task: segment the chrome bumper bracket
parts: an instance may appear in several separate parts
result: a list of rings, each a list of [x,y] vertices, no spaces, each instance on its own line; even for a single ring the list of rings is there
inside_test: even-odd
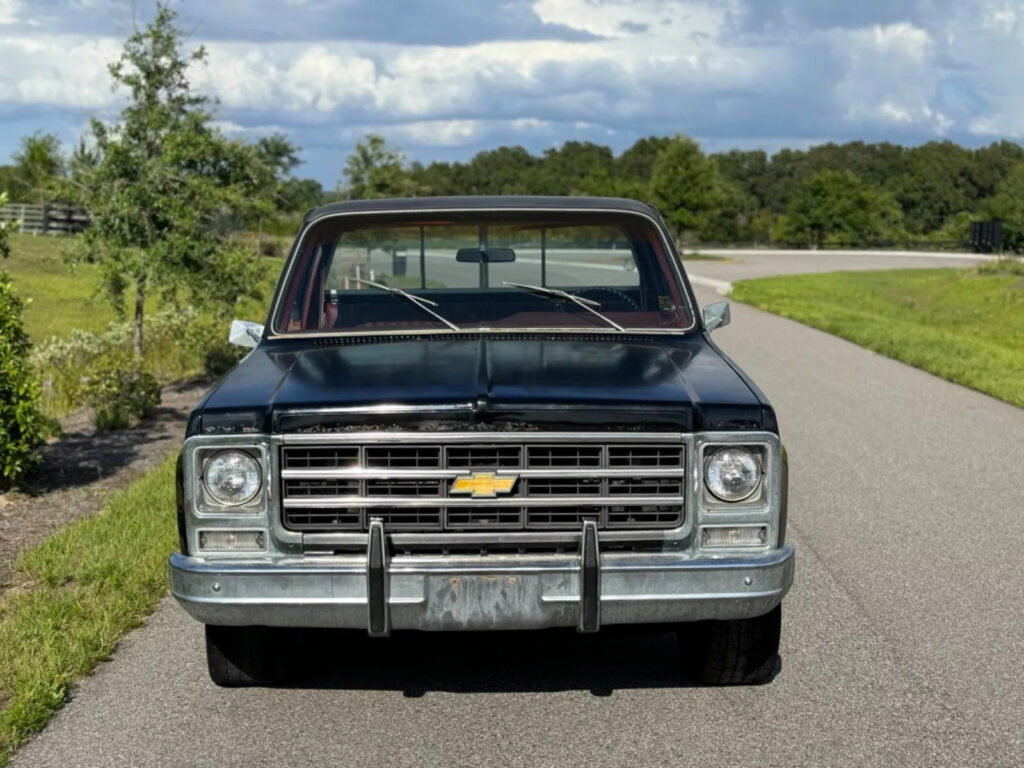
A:
[[[578,631],[582,633],[596,633],[600,627],[600,557],[597,524],[596,520],[588,518],[583,521],[580,543],[580,615]]]
[[[383,521],[379,518],[371,518],[368,529],[367,570],[368,632],[370,636],[388,636],[390,632],[390,614],[389,609],[386,541]]]

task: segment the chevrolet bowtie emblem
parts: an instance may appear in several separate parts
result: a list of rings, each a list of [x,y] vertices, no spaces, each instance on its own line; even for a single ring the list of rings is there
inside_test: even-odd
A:
[[[492,473],[476,473],[469,475],[463,475],[456,477],[450,488],[450,494],[468,494],[475,498],[494,498],[499,494],[507,494],[511,492],[518,478],[513,475],[496,476]]]

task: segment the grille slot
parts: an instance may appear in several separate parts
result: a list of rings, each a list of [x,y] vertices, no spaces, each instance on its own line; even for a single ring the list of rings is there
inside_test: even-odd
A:
[[[280,449],[282,523],[287,528],[300,531],[365,531],[370,517],[380,517],[389,531],[418,532],[447,531],[578,531],[586,517],[596,520],[600,529],[674,529],[685,522],[686,458],[683,441],[670,441],[654,436],[649,440],[610,434],[606,443],[594,433],[574,444],[563,434],[556,441],[539,433],[511,440],[504,436],[454,434],[449,443],[442,435],[385,434],[363,444],[284,444]],[[478,483],[480,496],[449,493],[454,478],[471,474]],[[490,491],[487,474],[519,477],[511,492]]]
[[[365,515],[368,521],[370,517],[380,517],[384,523],[385,530],[395,531],[408,530],[422,531],[427,530],[442,530],[442,512],[441,508],[409,507],[375,507],[371,510],[366,510]]]
[[[645,477],[633,478],[608,478],[608,495],[631,495],[650,496],[665,495],[682,496],[683,490],[683,478]]]
[[[289,498],[328,496],[360,496],[360,481],[353,479],[329,478],[327,479],[286,479],[283,483],[283,494]]]
[[[683,507],[678,505],[643,505],[634,507],[622,506],[609,506],[607,514],[607,526],[614,528],[674,528],[683,522]]]
[[[496,528],[502,530],[515,530],[523,528],[523,508],[486,506],[472,507],[464,507],[451,507],[447,509],[446,520],[446,528],[450,530],[467,530]]]
[[[662,445],[632,445],[628,446],[609,446],[608,451],[608,467],[673,467],[680,468],[684,467],[684,451],[682,446]]]
[[[445,481],[433,479],[396,478],[398,479],[370,479],[366,481],[366,496],[436,497],[442,495]]]
[[[559,506],[543,507],[539,506],[527,508],[528,525],[532,528],[561,529],[576,529],[580,528],[585,518],[601,519],[601,508],[594,506]]]
[[[602,463],[602,455],[603,447],[598,445],[584,445],[580,446],[566,445],[532,445],[527,447],[527,468],[599,468]]]
[[[366,446],[365,451],[365,466],[369,468],[414,469],[441,468],[441,446]]]
[[[447,466],[451,468],[467,469],[478,468],[497,468],[522,467],[522,446],[513,446],[450,446],[446,448]]]
[[[355,446],[332,446],[328,447],[292,447],[283,452],[283,461],[282,465],[284,469],[337,469],[349,467],[357,467],[359,463],[359,448]]]
[[[288,507],[287,511],[286,520],[288,527],[297,530],[361,530],[363,526],[360,508],[314,508]]]
[[[526,496],[600,496],[602,492],[602,479],[595,478],[555,477],[557,478],[528,478]]]

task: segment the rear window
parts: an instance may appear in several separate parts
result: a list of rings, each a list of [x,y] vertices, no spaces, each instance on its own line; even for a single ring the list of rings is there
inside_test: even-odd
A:
[[[321,220],[305,233],[282,286],[273,319],[275,333],[386,333],[440,330],[499,331],[522,330],[685,330],[693,325],[691,310],[676,269],[658,231],[644,218],[627,215],[513,215],[488,213],[448,214],[439,220],[408,217],[338,217]]]

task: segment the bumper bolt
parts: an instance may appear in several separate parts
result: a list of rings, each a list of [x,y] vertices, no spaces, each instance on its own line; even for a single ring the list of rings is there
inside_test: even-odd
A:
[[[214,592],[218,592],[222,589],[220,583],[215,583],[211,586]]]
[[[747,586],[751,586],[754,580],[750,577],[748,576],[744,578],[744,584]]]

